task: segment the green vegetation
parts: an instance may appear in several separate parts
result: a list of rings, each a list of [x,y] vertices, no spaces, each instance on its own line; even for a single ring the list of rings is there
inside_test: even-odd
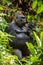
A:
[[[43,1],[41,0],[22,0],[24,1],[20,0],[0,0],[0,65],[43,65]],[[30,36],[34,39],[32,40],[36,40],[35,41],[34,45],[36,43],[35,47],[32,43],[28,42],[26,42],[27,47],[30,52],[30,55],[24,58],[24,56],[20,61],[16,55],[12,55],[11,49],[12,51],[13,49],[12,48],[8,46],[8,50],[7,47],[8,43],[9,45],[9,39],[11,41],[13,41],[9,38],[14,37],[10,35],[5,32],[4,31],[8,23],[12,22],[13,18],[14,18],[15,12],[19,11],[19,10],[23,11],[26,16],[28,22],[31,22],[36,24],[36,25],[35,29],[34,27],[31,29],[34,29],[30,31]],[[25,7],[23,6],[24,4],[25,2]],[[18,5],[23,5],[21,7]]]

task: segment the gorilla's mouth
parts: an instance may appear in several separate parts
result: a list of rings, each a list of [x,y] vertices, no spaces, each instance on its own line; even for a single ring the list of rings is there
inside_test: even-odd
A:
[[[22,23],[23,27],[25,24],[26,23]]]
[[[20,25],[21,27],[25,25],[25,22],[21,22]]]

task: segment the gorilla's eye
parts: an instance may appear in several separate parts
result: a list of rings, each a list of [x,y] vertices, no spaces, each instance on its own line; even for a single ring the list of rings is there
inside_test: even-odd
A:
[[[25,19],[25,17],[20,17],[23,19]]]

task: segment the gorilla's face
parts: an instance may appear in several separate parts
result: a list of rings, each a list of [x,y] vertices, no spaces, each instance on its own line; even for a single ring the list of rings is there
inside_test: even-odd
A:
[[[26,17],[22,14],[18,14],[16,17],[16,21],[17,25],[21,27],[25,25],[26,21]]]

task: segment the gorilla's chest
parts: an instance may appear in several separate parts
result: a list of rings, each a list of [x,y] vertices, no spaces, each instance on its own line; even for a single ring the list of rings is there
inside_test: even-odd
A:
[[[12,45],[13,43],[15,47],[19,47],[18,48],[23,46],[24,44],[25,46],[25,42],[29,41],[29,38],[27,34],[26,35],[26,30],[24,29],[22,29],[15,25],[10,26],[11,28],[9,33],[14,36],[16,37],[11,39],[13,40],[13,41]]]
[[[12,25],[12,30],[14,31],[11,31],[12,35],[19,39],[28,39],[28,35],[26,33],[26,29],[22,29],[17,26],[13,27]]]

